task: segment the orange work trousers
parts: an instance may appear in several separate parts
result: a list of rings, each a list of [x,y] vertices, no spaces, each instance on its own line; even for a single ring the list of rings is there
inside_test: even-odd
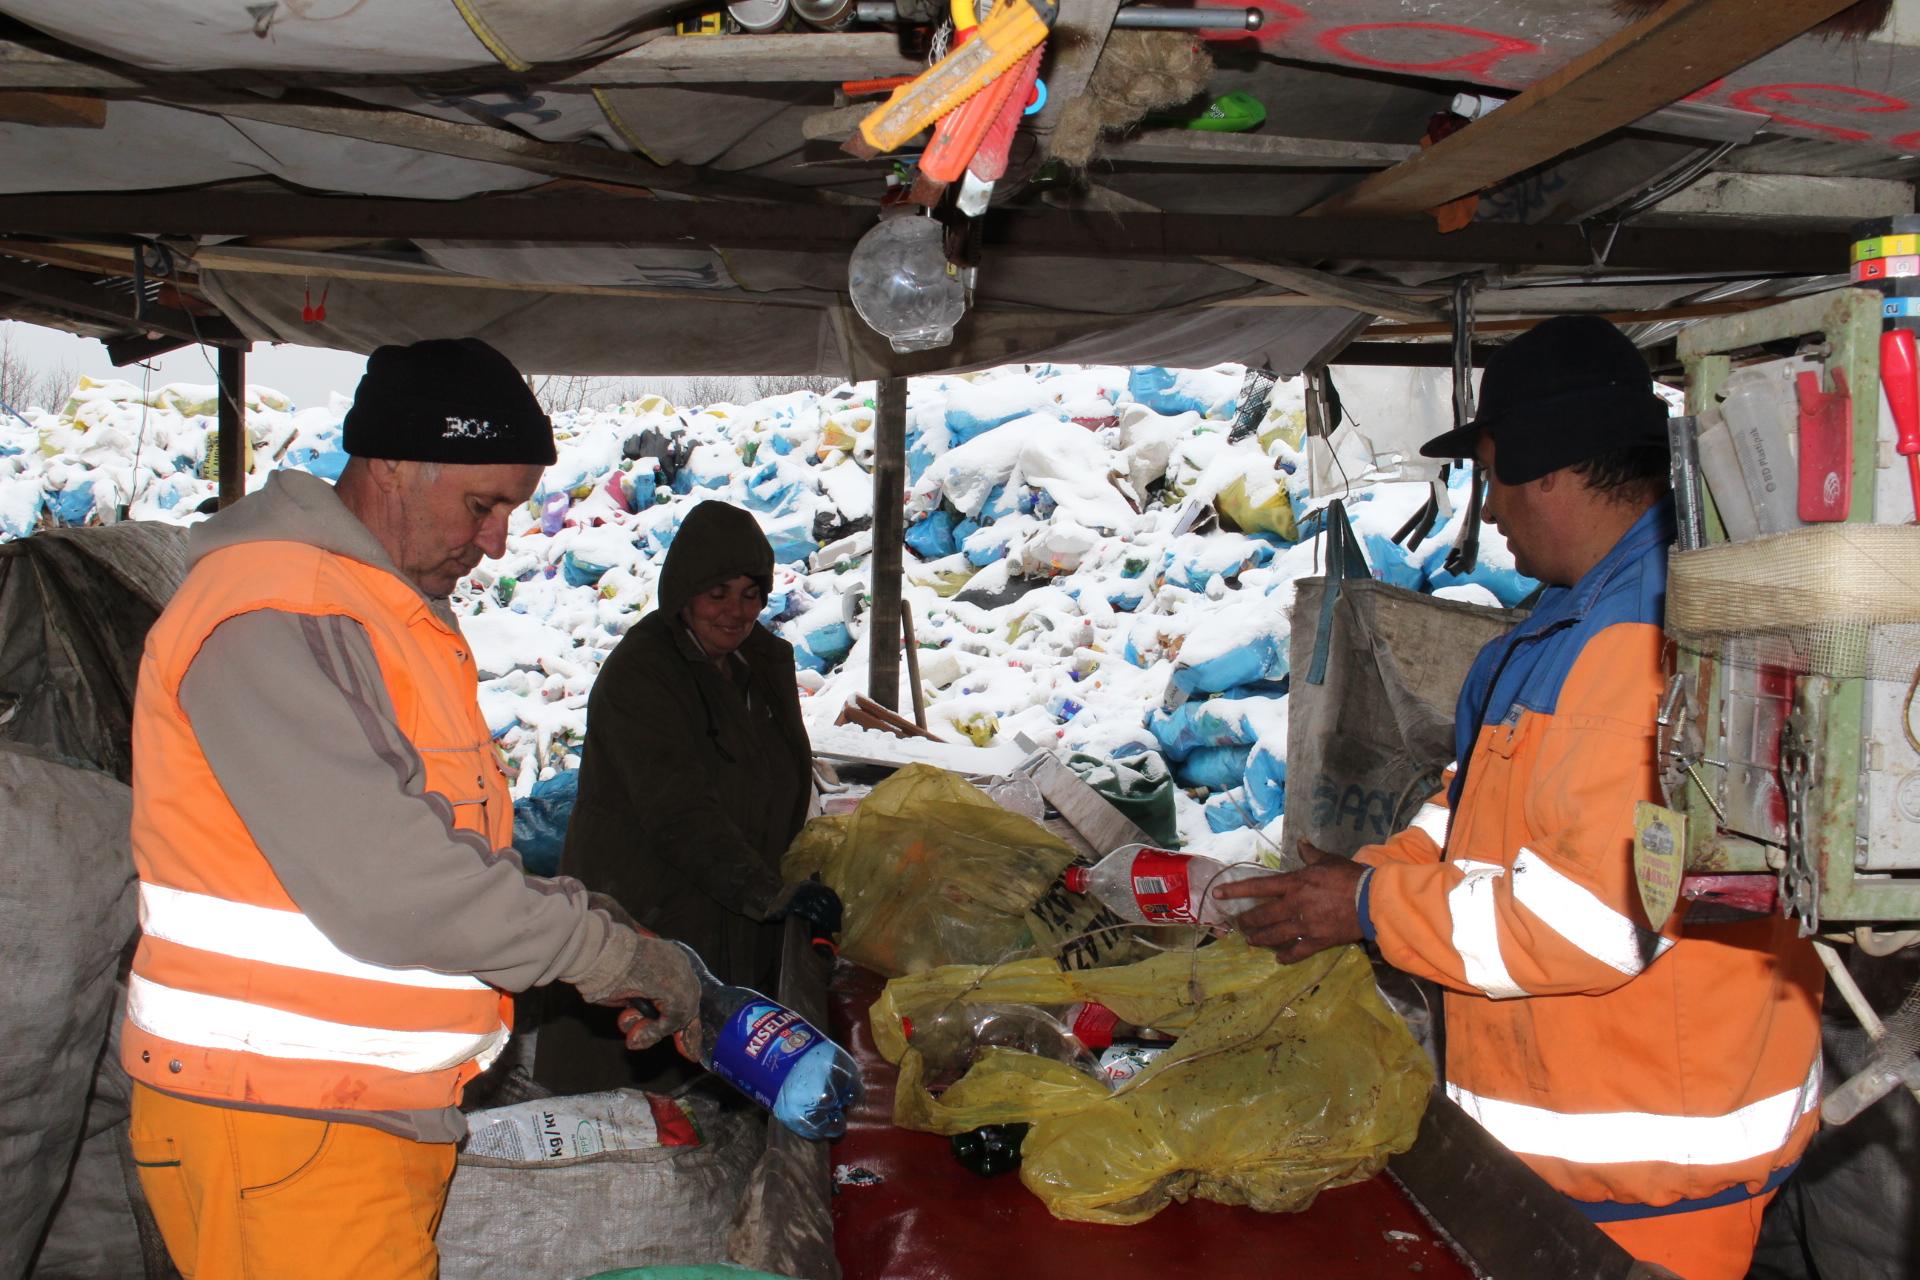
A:
[[[130,1140],[142,1187],[175,1265],[188,1280],[430,1280],[439,1273],[434,1239],[456,1159],[454,1145],[413,1142],[358,1123],[335,1123],[238,1109],[181,1099],[134,1084]]]
[[[1600,1229],[1639,1261],[1656,1263],[1686,1280],[1743,1280],[1749,1270],[1764,1211],[1775,1192],[1728,1205],[1668,1215],[1597,1224]]]

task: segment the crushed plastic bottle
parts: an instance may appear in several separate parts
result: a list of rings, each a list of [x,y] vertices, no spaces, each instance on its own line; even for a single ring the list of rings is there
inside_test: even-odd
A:
[[[835,1139],[845,1134],[847,1112],[859,1101],[861,1090],[857,1065],[850,1054],[794,1011],[753,989],[720,983],[691,948],[679,944],[688,955],[701,988],[697,1034],[679,1040],[684,1053],[691,1038],[701,1050],[693,1059],[773,1113],[775,1118],[805,1139]]]
[[[849,259],[849,292],[856,311],[870,327],[889,338],[892,349],[901,353],[947,346],[966,308],[966,291],[945,252],[943,226],[930,217],[896,216],[879,223],[860,238]]]
[[[1246,900],[1216,898],[1214,892],[1232,882],[1275,874],[1272,870],[1255,863],[1224,864],[1200,855],[1184,854],[1135,843],[1115,850],[1092,867],[1068,867],[1064,886],[1071,892],[1091,894],[1120,917],[1133,923],[1198,924],[1231,929],[1238,914],[1252,904]]]
[[[974,1004],[956,1003],[919,1022],[908,1020],[903,1029],[924,1063],[926,1087],[937,1095],[966,1075],[983,1050],[997,1048],[1047,1057],[1115,1087],[1136,1075],[1174,1041],[1172,1037],[1122,1022],[1112,1010],[1093,1001],[1064,1006],[986,1003]]]

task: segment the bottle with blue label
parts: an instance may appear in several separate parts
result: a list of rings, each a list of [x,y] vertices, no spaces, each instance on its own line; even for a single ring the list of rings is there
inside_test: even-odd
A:
[[[851,1055],[801,1016],[771,998],[748,988],[725,985],[712,975],[697,954],[685,946],[701,988],[700,1016],[680,1037],[681,1050],[771,1112],[775,1118],[805,1139],[836,1139],[845,1132],[847,1111],[860,1099],[859,1071]]]

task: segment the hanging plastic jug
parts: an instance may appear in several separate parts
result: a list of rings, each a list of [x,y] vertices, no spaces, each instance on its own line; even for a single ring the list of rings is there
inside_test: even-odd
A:
[[[942,226],[930,217],[896,216],[879,223],[862,236],[849,258],[849,290],[856,311],[871,328],[887,337],[896,353],[948,346],[966,307],[966,293],[955,267],[947,260]]]
[[[1136,843],[1117,849],[1092,867],[1068,867],[1064,886],[1071,892],[1091,894],[1124,919],[1137,923],[1200,924],[1232,929],[1235,917],[1253,903],[1242,899],[1218,900],[1214,892],[1235,881],[1275,874],[1272,870],[1255,863],[1224,864],[1200,855],[1183,854]]]

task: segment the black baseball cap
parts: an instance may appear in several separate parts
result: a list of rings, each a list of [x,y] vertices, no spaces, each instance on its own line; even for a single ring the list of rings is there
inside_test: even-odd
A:
[[[1520,484],[1621,448],[1667,445],[1668,407],[1654,392],[1651,373],[1642,355],[1617,327],[1596,315],[1569,315],[1548,319],[1507,344],[1490,359],[1482,379],[1476,417],[1470,423],[1424,442],[1420,453],[1431,458],[1456,459],[1472,458],[1481,431],[1490,433],[1495,442],[1495,473],[1503,484]]]

